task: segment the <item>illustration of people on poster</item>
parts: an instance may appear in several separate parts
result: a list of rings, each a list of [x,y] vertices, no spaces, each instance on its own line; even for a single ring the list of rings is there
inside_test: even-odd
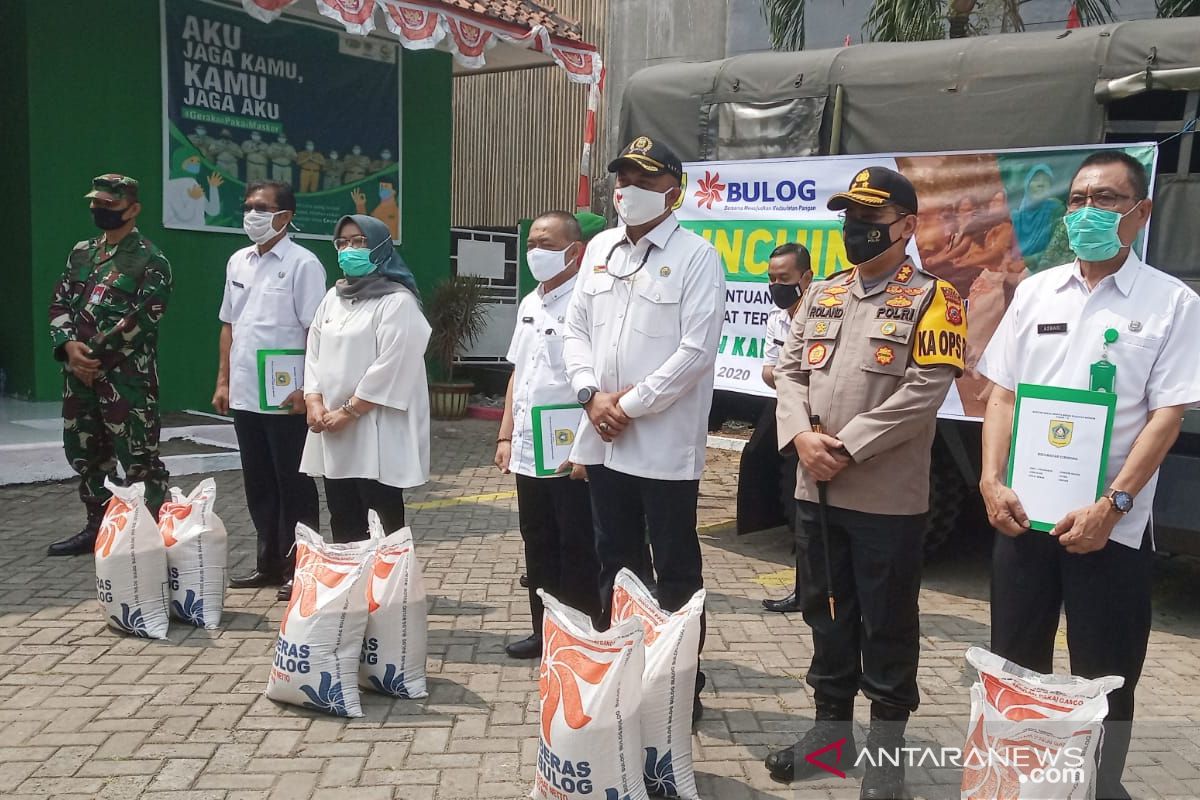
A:
[[[399,45],[376,38],[355,36],[315,22],[281,19],[266,25],[235,9],[203,0],[162,1],[164,76],[164,227],[231,232],[242,231],[242,200],[248,182],[271,179],[289,182],[298,195],[294,223],[301,235],[328,236],[338,218],[350,213],[369,214],[386,223],[399,242]]]

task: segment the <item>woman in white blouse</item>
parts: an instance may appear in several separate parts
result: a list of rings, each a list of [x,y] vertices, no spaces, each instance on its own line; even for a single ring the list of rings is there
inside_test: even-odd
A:
[[[367,539],[367,511],[374,508],[389,533],[405,526],[404,489],[424,484],[429,476],[429,405],[424,355],[431,331],[422,313],[412,273],[395,251],[388,226],[371,216],[353,215],[342,218],[335,227],[334,242],[345,277],[337,281],[319,306],[308,335],[304,384],[309,430],[300,470],[323,478],[334,542]]]

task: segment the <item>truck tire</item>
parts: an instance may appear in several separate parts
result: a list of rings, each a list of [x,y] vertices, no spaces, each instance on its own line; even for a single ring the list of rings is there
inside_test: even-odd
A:
[[[960,472],[954,462],[940,446],[934,448],[930,471],[930,509],[927,519],[924,542],[924,554],[926,559],[931,558],[951,538],[957,535],[964,515],[964,508],[968,499],[967,487]]]

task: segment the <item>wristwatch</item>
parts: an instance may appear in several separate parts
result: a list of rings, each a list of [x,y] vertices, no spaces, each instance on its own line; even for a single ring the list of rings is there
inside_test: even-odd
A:
[[[1116,511],[1124,515],[1128,513],[1132,510],[1134,502],[1132,495],[1126,492],[1117,490],[1110,490],[1105,496],[1109,499]]]
[[[586,406],[598,391],[597,387],[585,387],[580,389],[577,395],[577,400],[581,406]]]

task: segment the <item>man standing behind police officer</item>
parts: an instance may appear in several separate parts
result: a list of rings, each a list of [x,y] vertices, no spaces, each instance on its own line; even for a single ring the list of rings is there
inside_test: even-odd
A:
[[[79,494],[87,512],[87,521],[80,533],[49,545],[48,555],[59,556],[87,553],[92,551],[110,493],[103,485],[106,478],[116,481],[116,462],[121,461],[126,483],[145,482],[145,502],[156,517],[170,480],[159,454],[160,419],[158,405],[157,351],[159,324],[171,293],[172,275],[169,263],[156,246],[140,234],[135,225],[140,209],[137,180],[116,173],[94,177],[88,198],[94,222],[103,234],[75,245],[68,258],[66,269],[56,286],[49,310],[51,340],[56,360],[64,363],[63,417],[65,454],[80,478]]]
[[[703,584],[701,555],[696,527],[698,490],[706,453],[706,423],[712,400],[716,351],[724,317],[725,291],[723,270],[715,249],[699,236],[680,227],[672,211],[682,195],[682,163],[666,146],[643,136],[634,140],[607,168],[617,175],[613,203],[623,224],[597,235],[587,247],[578,284],[568,309],[564,347],[567,375],[586,414],[570,459],[587,467],[600,568],[601,625],[610,617],[613,580],[623,566],[637,573],[643,569],[645,539],[648,532],[657,578],[657,597],[663,609],[678,611]]]
[[[909,714],[918,707],[919,594],[931,448],[938,409],[962,367],[966,327],[962,301],[951,285],[915,268],[905,251],[917,228],[917,196],[909,180],[883,166],[859,171],[847,191],[833,195],[827,207],[845,213],[843,234],[848,259],[856,268],[811,285],[775,371],[779,447],[798,454],[798,518],[815,586],[803,615],[812,630],[814,653],[807,679],[815,694],[815,724],[795,746],[769,754],[765,764],[773,778],[785,782],[814,775],[818,770],[804,756],[845,739],[850,759],[856,758],[852,725],[854,700],[860,690],[871,702],[871,725],[866,746],[871,755],[859,796],[871,799],[904,797],[904,767],[887,761],[900,755]]]

